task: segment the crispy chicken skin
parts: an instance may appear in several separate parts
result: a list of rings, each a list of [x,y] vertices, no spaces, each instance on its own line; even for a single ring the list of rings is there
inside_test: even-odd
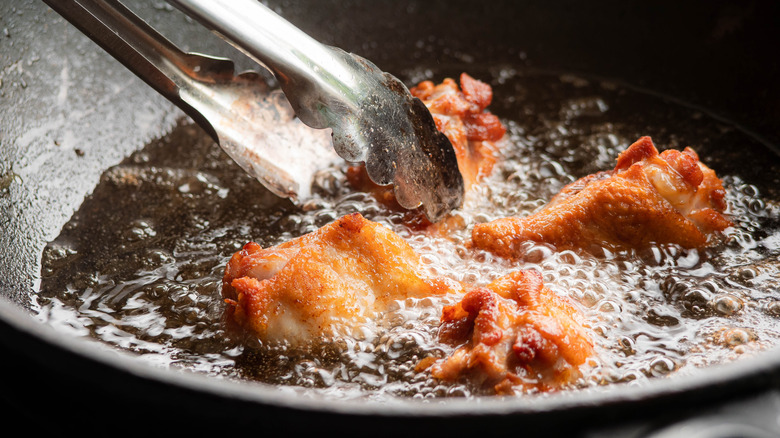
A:
[[[380,224],[370,221],[356,213],[341,218],[311,233],[274,247],[264,249],[255,243],[249,243],[232,257],[224,272],[222,294],[228,304],[226,315],[229,321],[264,341],[288,341],[294,345],[320,338],[358,333],[362,324],[387,309],[392,302],[412,297],[423,297],[461,291],[461,286],[456,282],[442,278],[431,278],[421,274],[419,257],[402,238]]]
[[[710,235],[731,226],[731,222],[722,214],[726,207],[725,191],[715,172],[699,161],[697,154],[690,148],[680,151],[668,150],[659,154],[650,137],[642,137],[619,155],[615,170],[589,175],[568,185],[541,210],[525,218],[504,218],[475,226],[472,233],[473,245],[507,258],[521,257],[523,242],[530,241],[549,244],[559,249],[580,249],[597,252],[602,248],[615,250],[645,247],[654,243],[675,243],[687,248],[706,247]]]
[[[541,276],[536,270],[514,272],[495,281],[486,286],[469,291],[459,303],[444,309],[439,337],[443,342],[455,345],[463,344],[448,357],[432,364],[431,373],[436,378],[448,381],[456,381],[464,378],[502,394],[512,394],[516,388],[549,391],[571,382],[580,376],[579,368],[593,353],[593,345],[586,331],[577,321],[578,311],[565,299],[556,295],[543,285]]]
[[[463,73],[460,77],[460,90],[454,79],[448,78],[436,86],[430,81],[422,82],[410,90],[412,94],[422,100],[432,113],[438,130],[446,135],[455,149],[459,168],[464,180],[466,190],[491,172],[496,160],[496,142],[504,136],[506,129],[497,117],[486,110],[492,100],[492,87]]]
[[[454,79],[448,78],[436,86],[432,81],[424,81],[410,90],[413,95],[422,100],[431,112],[438,129],[447,136],[455,150],[459,168],[464,180],[464,185],[466,190],[486,176],[490,174],[496,161],[497,148],[496,143],[504,136],[506,129],[497,117],[485,110],[492,100],[492,87],[463,73],[460,77],[460,88]],[[350,184],[357,189],[373,193],[379,201],[400,210],[393,193],[392,187],[378,186],[370,180],[363,166],[352,166],[347,171],[347,177]],[[410,218],[410,221],[418,220],[425,222],[421,214],[416,214],[417,218]]]
[[[455,380],[463,377],[494,386],[497,392],[509,393],[518,385],[544,391],[559,386],[577,377],[577,368],[593,351],[586,332],[576,322],[576,310],[565,300],[543,287],[541,276],[535,271],[516,272],[501,278],[484,287],[474,287],[441,277],[432,277],[421,274],[419,257],[405,241],[390,230],[355,213],[341,218],[314,232],[274,247],[264,249],[252,242],[233,255],[225,270],[222,293],[228,306],[225,314],[229,323],[240,332],[267,342],[287,342],[293,345],[302,345],[340,336],[359,336],[362,326],[386,310],[393,302],[412,297],[420,298],[455,293],[464,297],[458,305],[446,307],[442,316],[441,341],[448,343],[467,343],[451,356],[430,368],[434,377],[444,380]]]

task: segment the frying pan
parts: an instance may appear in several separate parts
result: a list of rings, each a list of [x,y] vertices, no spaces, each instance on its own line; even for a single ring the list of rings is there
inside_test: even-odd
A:
[[[182,114],[40,2],[5,2],[0,5],[0,64],[0,296],[0,344],[3,350],[1,388],[5,415],[40,430],[109,431],[115,428],[185,432],[246,430],[267,433],[338,433],[342,435],[471,434],[482,430],[495,435],[672,436],[682,431],[697,436],[770,436],[777,433],[776,413],[780,412],[780,352],[776,349],[730,364],[712,367],[684,378],[657,379],[640,386],[621,385],[586,394],[564,393],[546,397],[449,401],[436,403],[331,401],[308,393],[253,384],[222,381],[208,376],[151,366],[91,341],[61,333],[36,321],[33,300],[39,282],[41,252],[96,184],[102,171],[171,129]],[[443,69],[486,64],[565,72],[611,79],[652,91],[734,124],[765,146],[754,162],[776,161],[780,139],[780,65],[775,44],[780,38],[775,2],[659,2],[495,1],[490,2],[410,1],[383,2],[323,0],[270,3],[278,12],[320,41],[360,54],[391,73],[429,66]],[[127,4],[182,48],[242,60],[242,56],[159,0]],[[778,177],[768,174],[761,189],[771,191]]]

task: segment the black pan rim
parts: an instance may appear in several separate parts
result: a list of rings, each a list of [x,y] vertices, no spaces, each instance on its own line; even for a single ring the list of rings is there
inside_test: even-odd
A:
[[[428,418],[460,416],[479,417],[508,416],[531,416],[544,413],[548,414],[583,411],[607,406],[629,408],[633,405],[661,403],[683,397],[704,400],[703,396],[729,397],[771,388],[780,367],[780,349],[774,348],[753,356],[700,369],[690,374],[655,378],[637,385],[626,384],[612,385],[594,390],[566,391],[539,396],[489,397],[424,401],[412,399],[373,400],[355,399],[336,399],[318,394],[311,390],[303,390],[301,394],[258,382],[223,380],[200,373],[173,368],[155,367],[136,358],[133,354],[112,348],[96,340],[58,333],[51,327],[35,320],[26,312],[3,296],[0,300],[0,319],[20,332],[44,342],[50,347],[99,363],[126,374],[187,390],[207,393],[214,396],[260,407],[265,405],[326,414],[347,414],[353,416]]]

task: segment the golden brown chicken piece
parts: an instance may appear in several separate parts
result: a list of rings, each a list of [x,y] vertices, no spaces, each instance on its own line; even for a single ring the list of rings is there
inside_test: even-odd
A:
[[[619,156],[615,169],[587,176],[568,185],[541,210],[525,218],[505,218],[474,226],[472,234],[473,245],[507,258],[521,257],[523,242],[530,241],[549,244],[559,249],[582,249],[598,253],[603,247],[614,250],[645,247],[654,243],[675,243],[687,248],[706,247],[710,235],[729,227],[731,223],[723,214],[726,207],[725,191],[715,172],[699,161],[697,154],[689,147],[683,151],[669,150],[659,154],[650,137],[642,137]]]
[[[460,89],[454,79],[448,78],[436,86],[430,81],[424,81],[410,90],[413,95],[422,100],[431,112],[438,129],[447,136],[455,150],[459,168],[464,180],[464,186],[467,191],[474,184],[491,173],[496,160],[497,148],[496,143],[504,136],[506,129],[497,117],[485,110],[492,100],[492,88],[487,84],[477,80],[464,73],[460,77]],[[396,202],[392,187],[378,186],[370,180],[363,166],[351,166],[347,172],[347,178],[351,185],[357,189],[373,193],[379,201],[398,210],[402,209]],[[415,211],[408,219],[408,223],[420,222],[421,227],[429,224],[420,211]]]
[[[543,285],[541,275],[535,270],[513,272],[486,286],[469,291],[458,304],[444,309],[439,337],[442,341],[453,345],[464,344],[448,357],[432,364],[431,371],[434,377],[448,381],[467,379],[500,394],[512,394],[514,389],[548,391],[570,383],[580,376],[579,368],[593,353],[593,345],[586,331],[577,321],[578,311],[565,299],[556,295]]]
[[[421,274],[419,257],[402,238],[380,224],[370,221],[356,213],[341,218],[319,230],[274,247],[264,249],[255,243],[249,243],[232,257],[225,270],[222,293],[229,306],[227,313],[228,320],[265,341],[288,341],[293,344],[301,344],[310,340],[342,335],[351,335],[360,330],[360,326],[387,309],[392,302],[412,297],[423,297],[462,291],[459,283],[443,278],[431,278]]]
[[[496,160],[496,142],[504,136],[506,129],[497,116],[485,111],[492,101],[492,87],[463,73],[460,77],[460,90],[453,79],[447,78],[441,84],[435,85],[430,81],[422,82],[410,90],[412,94],[422,100],[431,112],[438,129],[448,137],[456,152],[459,169],[463,177],[466,190],[491,172]]]
[[[593,351],[587,335],[575,320],[576,310],[543,286],[541,276],[535,271],[517,272],[501,278],[485,287],[475,288],[441,277],[430,277],[421,273],[419,257],[406,242],[390,230],[355,213],[341,218],[314,232],[274,247],[263,249],[256,243],[249,243],[232,257],[225,270],[222,293],[228,306],[225,317],[241,331],[268,342],[286,341],[295,345],[342,336],[359,336],[362,326],[388,309],[393,302],[411,297],[420,298],[454,293],[465,294],[460,304],[445,308],[442,318],[441,341],[449,343],[469,342],[449,358],[431,368],[435,377],[445,380],[467,377],[496,387],[496,391],[509,392],[517,385],[545,390],[562,385],[577,376],[576,369]]]

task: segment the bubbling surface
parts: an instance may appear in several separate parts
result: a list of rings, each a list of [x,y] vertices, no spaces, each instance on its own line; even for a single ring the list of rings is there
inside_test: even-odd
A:
[[[463,226],[444,239],[407,229],[400,213],[388,210],[369,195],[353,191],[345,182],[345,166],[322,172],[316,183],[314,198],[299,207],[275,197],[239,169],[203,132],[183,121],[172,133],[140,150],[103,174],[100,183],[43,253],[40,292],[36,295],[38,318],[60,330],[102,341],[109,348],[124,349],[153,364],[183,368],[211,375],[313,389],[335,398],[428,398],[480,396],[480,390],[463,383],[440,383],[414,368],[424,356],[444,356],[454,348],[437,343],[436,333],[442,308],[459,297],[407,300],[382,316],[358,338],[345,337],[298,348],[230,338],[224,330],[220,289],[224,267],[231,255],[251,239],[267,248],[309,232],[354,211],[391,228],[410,243],[433,274],[480,286],[517,269],[538,269],[553,292],[572,298],[596,344],[596,357],[585,366],[583,377],[570,387],[572,391],[693,372],[701,367],[729,361],[773,347],[778,343],[780,310],[780,209],[777,205],[780,169],[777,157],[762,144],[734,126],[669,99],[612,82],[556,74],[499,68],[476,72],[468,66],[471,75],[493,85],[495,98],[490,108],[509,127],[498,166],[459,212]],[[725,181],[729,217],[736,223],[715,246],[702,250],[684,250],[671,245],[597,256],[528,244],[525,262],[512,262],[466,247],[473,224],[508,216],[525,216],[537,210],[565,185],[589,173],[613,168],[618,154],[643,134],[652,136],[659,149],[691,146]],[[411,82],[457,75],[461,71],[419,71],[406,72]]]

